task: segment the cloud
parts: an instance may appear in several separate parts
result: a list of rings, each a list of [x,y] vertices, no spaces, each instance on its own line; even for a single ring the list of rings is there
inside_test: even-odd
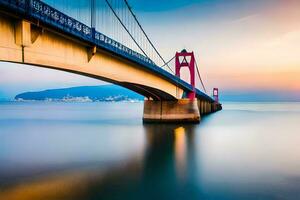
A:
[[[242,23],[248,22],[254,20],[255,20],[260,17],[260,14],[259,13],[255,13],[250,15],[249,15],[236,19],[235,19],[231,21],[229,21],[229,24],[233,24]]]
[[[298,51],[300,51],[300,30],[299,28],[298,30],[290,31],[283,34],[281,36],[275,37],[266,42],[265,46],[266,45],[268,47],[289,47],[294,46],[298,48],[299,48]],[[291,49],[288,50],[291,51]]]

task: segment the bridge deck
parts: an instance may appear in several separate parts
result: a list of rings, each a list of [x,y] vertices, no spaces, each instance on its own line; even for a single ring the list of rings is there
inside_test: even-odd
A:
[[[144,56],[139,53],[134,51],[120,43],[101,33],[93,29],[71,17],[68,16],[63,13],[39,0],[0,0],[0,5],[4,6],[5,10],[21,15],[25,18],[31,20],[38,20],[40,24],[44,24],[60,31],[66,34],[79,39],[86,42],[92,46],[96,46],[99,48],[103,49],[128,60],[136,63],[140,66],[165,79],[177,85],[185,91],[192,91],[192,86],[184,81],[178,77],[168,72],[156,65],[148,58]],[[196,97],[210,102],[215,102],[212,98],[198,89],[196,89]]]

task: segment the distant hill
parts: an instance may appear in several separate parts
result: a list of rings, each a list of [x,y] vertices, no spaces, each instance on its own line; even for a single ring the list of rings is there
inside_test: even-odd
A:
[[[85,86],[68,88],[60,89],[53,89],[41,91],[33,92],[27,92],[19,94],[15,96],[15,100],[22,101],[75,101],[79,102],[92,101],[142,101],[144,97],[132,91],[122,87],[115,85],[103,85],[99,86]],[[249,101],[254,102],[300,102],[300,97],[299,93],[294,93],[282,91],[230,91],[226,90],[224,91],[220,90],[220,101],[222,102],[226,101],[249,102]],[[0,101],[8,101],[7,99],[3,98],[3,100],[0,95]]]
[[[144,99],[144,97],[140,95],[125,88],[115,85],[102,85],[100,86],[85,86],[68,88],[58,89],[51,89],[42,91],[32,92],[27,92],[19,94],[15,96],[15,100],[21,101],[23,100],[28,101],[32,100],[45,101],[78,101],[82,102],[89,101],[139,101]]]

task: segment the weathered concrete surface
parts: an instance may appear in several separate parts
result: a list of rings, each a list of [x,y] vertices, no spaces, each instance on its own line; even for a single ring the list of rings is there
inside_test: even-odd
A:
[[[144,103],[144,110],[143,121],[146,122],[174,122],[178,123],[183,122],[200,123],[200,113],[198,107],[198,103],[197,99],[193,100],[185,99],[179,99],[181,100],[173,101],[163,101],[145,100]]]

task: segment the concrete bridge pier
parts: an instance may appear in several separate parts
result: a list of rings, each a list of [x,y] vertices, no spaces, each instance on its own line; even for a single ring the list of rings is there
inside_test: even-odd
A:
[[[198,100],[200,101],[200,107],[199,108],[201,115],[204,115],[208,113],[208,111],[207,102],[202,100]]]
[[[144,100],[144,108],[143,121],[147,123],[156,123],[166,122],[165,123],[171,122],[178,123],[182,122],[199,123],[200,121],[200,114],[198,106],[198,100],[196,99],[192,100],[188,99],[179,99],[177,100],[172,101],[162,100],[158,101],[154,100]]]
[[[202,100],[198,100],[198,105],[199,111],[201,116],[204,115],[220,110],[220,108],[219,104],[215,103],[213,103],[206,101]]]
[[[207,107],[208,113],[211,113],[212,112],[211,107],[211,103],[209,102],[207,102]]]
[[[207,114],[207,104],[208,103],[204,102],[204,114]]]
[[[201,115],[204,115],[206,112],[205,102],[203,101],[201,101],[202,105],[202,111]]]
[[[201,115],[203,115],[204,111],[204,102],[200,100],[198,100],[198,106],[200,114]]]

